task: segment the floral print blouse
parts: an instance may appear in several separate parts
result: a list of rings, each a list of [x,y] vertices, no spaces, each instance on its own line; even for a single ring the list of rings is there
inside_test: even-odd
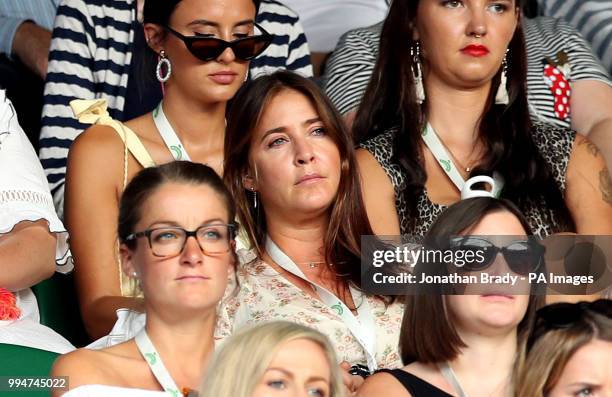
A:
[[[217,325],[216,338],[222,339],[245,326],[278,320],[290,321],[314,328],[327,336],[334,347],[339,360],[348,362],[352,365],[358,364],[367,365],[366,352],[339,316],[322,302],[310,296],[286,279],[266,263],[260,260],[255,260],[250,263],[242,265],[237,276],[240,286],[239,290],[233,295],[226,296],[219,310],[219,321]],[[373,312],[377,337],[375,358],[379,368],[397,368],[402,366],[398,348],[400,328],[403,314],[403,304],[396,302],[389,304],[372,296],[366,296]]]

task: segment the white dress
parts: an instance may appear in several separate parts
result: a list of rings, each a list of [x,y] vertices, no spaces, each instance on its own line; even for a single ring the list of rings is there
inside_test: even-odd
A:
[[[118,387],[117,386],[97,385],[93,384],[91,385],[83,385],[73,389],[64,394],[63,397],[105,397],[109,396],[118,397],[156,397],[166,396],[170,395],[163,391],[155,391],[142,389]]]
[[[19,125],[13,106],[5,95],[5,91],[0,90],[0,235],[8,233],[21,221],[37,221],[43,219],[47,221],[50,232],[55,233],[57,238],[56,255],[57,271],[65,273],[72,270],[72,260],[68,247],[68,235],[62,223],[56,215],[45,175],[37,156],[27,137]],[[65,353],[75,349],[68,341],[49,328],[39,324],[40,320],[36,298],[30,288],[15,292],[17,307],[22,311],[18,320],[0,321],[0,343],[22,345],[60,353]]]

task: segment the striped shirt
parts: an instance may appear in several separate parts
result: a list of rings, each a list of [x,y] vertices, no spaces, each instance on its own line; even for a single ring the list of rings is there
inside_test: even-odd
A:
[[[603,62],[609,73],[612,73],[612,0],[538,0],[540,11],[543,15],[564,19],[577,29],[592,46],[593,50]]]
[[[134,36],[133,22],[136,17],[135,0],[63,0],[58,8],[50,50],[49,63],[44,92],[44,101],[39,155],[46,174],[58,213],[62,214],[64,183],[68,150],[74,139],[88,126],[80,123],[74,118],[69,103],[72,99],[88,99],[103,98],[107,99],[110,116],[122,121],[131,62]],[[274,36],[272,44],[258,57],[250,62],[250,76],[255,76],[262,73],[269,73],[279,69],[290,69],[308,77],[313,74],[310,62],[309,50],[303,30],[295,13],[275,0],[262,0],[256,22]]]
[[[56,10],[60,0],[0,0],[0,53],[10,57],[12,50],[13,39],[18,27],[25,21],[32,21],[38,25],[50,31],[53,26]]]
[[[546,17],[539,17],[534,19],[522,18],[526,41],[528,70],[527,81],[530,110],[534,118],[548,121],[560,126],[570,127],[571,119],[559,120],[554,113],[554,96],[544,78],[544,68],[543,61],[546,56],[555,58],[558,51],[563,50],[568,54],[571,67],[571,80],[598,80],[610,85],[610,79],[603,67],[592,53],[588,44],[573,27],[563,21]],[[382,23],[368,27],[352,30],[343,36],[327,64],[324,86],[329,97],[342,114],[357,108],[366,89],[378,55],[378,43],[380,38]]]

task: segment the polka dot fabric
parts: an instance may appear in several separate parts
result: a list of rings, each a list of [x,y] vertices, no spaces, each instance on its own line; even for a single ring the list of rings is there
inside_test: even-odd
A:
[[[557,118],[561,120],[566,120],[570,114],[570,106],[569,101],[571,93],[571,88],[569,82],[564,73],[559,67],[549,64],[545,64],[544,69],[544,74],[545,80],[549,87],[554,97],[554,112]]]

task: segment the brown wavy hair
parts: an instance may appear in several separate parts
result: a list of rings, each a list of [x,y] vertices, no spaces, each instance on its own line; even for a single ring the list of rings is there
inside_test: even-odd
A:
[[[313,82],[292,72],[280,71],[269,75],[261,76],[244,85],[234,99],[230,109],[225,137],[224,164],[224,180],[236,202],[239,220],[248,235],[251,243],[261,258],[267,232],[265,217],[260,214],[261,207],[265,213],[265,202],[254,208],[252,201],[252,193],[244,188],[243,179],[249,172],[250,166],[249,151],[255,130],[266,107],[275,96],[286,90],[291,90],[302,94],[312,103],[325,127],[327,133],[339,150],[341,160],[339,188],[335,199],[329,209],[329,225],[324,240],[325,260],[334,264],[332,268],[336,276],[357,286],[361,286],[360,265],[361,235],[374,235],[368,220],[362,198],[359,177],[352,139],[339,114],[318,86]]]

